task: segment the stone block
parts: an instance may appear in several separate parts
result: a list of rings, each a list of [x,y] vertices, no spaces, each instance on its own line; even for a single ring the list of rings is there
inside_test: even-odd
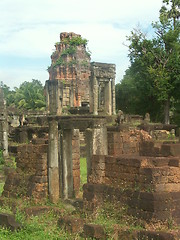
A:
[[[73,177],[73,183],[74,189],[75,191],[79,191],[80,185],[80,178],[78,177]]]
[[[80,169],[74,169],[73,167],[73,177],[80,177]]]
[[[138,236],[138,232],[136,231],[132,231],[124,230],[118,226],[115,226],[114,229],[113,239],[116,240],[134,240],[138,239],[137,236]]]
[[[0,226],[10,229],[12,231],[18,230],[22,227],[21,226],[20,224],[16,222],[14,215],[5,213],[0,213]]]
[[[138,234],[138,239],[141,240],[145,239],[149,240],[153,239],[154,240],[177,240],[176,235],[177,234],[163,232],[147,231],[140,231]]]
[[[169,166],[176,167],[180,167],[180,159],[178,158],[171,158],[173,159],[169,159]]]
[[[83,231],[83,236],[86,238],[91,237],[89,238],[102,239],[107,239],[106,236],[106,234],[103,227],[101,225],[89,224],[84,224]]]
[[[64,216],[66,217],[60,217],[58,220],[58,226],[60,227],[64,227],[66,231],[70,232],[71,233],[81,233],[83,229],[84,221],[83,219],[74,218],[68,217]]]
[[[161,150],[164,156],[180,156],[180,144],[178,143],[176,144],[163,144],[161,148]]]

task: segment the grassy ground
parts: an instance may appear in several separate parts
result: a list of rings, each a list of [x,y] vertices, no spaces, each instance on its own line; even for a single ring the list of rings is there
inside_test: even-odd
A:
[[[57,226],[57,221],[58,217],[52,212],[54,211],[50,211],[45,214],[41,214],[40,216],[34,216],[27,218],[26,217],[22,212],[17,211],[16,216],[16,220],[21,223],[23,227],[21,230],[13,232],[9,230],[4,228],[0,228],[0,240],[52,240],[63,240],[68,239],[72,240],[77,239],[82,239],[76,235],[70,234],[65,232],[64,229]],[[0,209],[0,213],[6,210],[9,214],[11,211],[4,208]]]
[[[16,220],[21,223],[22,223],[23,227],[22,230],[16,232],[12,232],[8,229],[0,228],[0,240],[10,240],[8,239],[17,240],[51,240],[61,240],[69,239],[67,240],[84,239],[78,235],[76,235],[70,234],[65,232],[63,228],[59,228],[57,225],[58,216],[51,212],[46,213],[39,216],[31,217],[27,219],[25,215],[21,211],[17,211],[16,216]],[[81,182],[80,181],[81,186],[80,187],[82,192],[82,188],[83,184],[87,182],[87,169],[86,158],[81,158],[80,161],[80,170],[81,178],[80,176]],[[65,206],[60,202],[56,207],[63,211],[63,214],[72,215],[70,209],[66,210],[66,206]],[[2,206],[4,207],[0,207],[0,212],[6,212],[11,213],[11,210],[6,206]],[[3,190],[4,183],[0,183],[0,197]],[[22,204],[25,205],[30,205],[32,204],[24,201]],[[48,206],[49,203],[44,204]]]
[[[83,184],[87,183],[87,165],[86,158],[81,158],[80,161],[80,191],[82,191]]]
[[[30,217],[25,216],[23,209],[30,206],[36,205],[31,198],[31,200],[26,199],[26,200],[19,199],[16,200],[17,210],[15,216],[17,221],[22,224],[23,228],[16,232],[11,232],[10,230],[0,227],[0,240],[43,240],[79,240],[84,239],[78,234],[72,234],[65,232],[63,227],[60,228],[57,224],[59,217],[59,215],[55,214],[52,209],[45,213],[38,216],[34,216]],[[129,231],[137,230],[142,229],[141,225],[126,215],[126,208],[120,208],[109,203],[105,203],[99,211],[94,215],[89,215],[77,210],[73,207],[66,204],[60,201],[55,205],[50,204],[47,200],[43,205],[59,208],[60,216],[68,216],[78,218],[82,218],[88,223],[101,224],[106,231],[107,235],[107,239],[113,239],[112,237],[114,233],[114,226],[118,225],[124,229],[129,229]],[[80,162],[81,182],[81,191],[83,184],[87,182],[87,166],[85,158],[81,158]],[[0,207],[0,212],[12,213],[11,209],[7,206],[14,204],[13,199],[6,199],[4,204],[7,204]],[[0,191],[2,191],[3,185],[0,185]]]
[[[16,232],[12,232],[9,230],[0,227],[0,240],[43,240],[66,240],[64,239],[73,240],[80,240],[84,239],[78,234],[72,234],[65,232],[63,227],[60,228],[57,224],[59,216],[52,211],[54,210],[49,210],[46,214],[42,214],[38,216],[26,217],[22,209],[26,207],[32,206],[32,202],[25,201],[19,200],[16,214],[15,215],[17,221],[22,224],[23,228]],[[57,205],[53,205],[47,202],[44,205],[53,207],[58,208],[61,216],[67,216],[78,218],[82,218],[88,223],[100,224],[104,226],[107,234],[107,239],[113,239],[114,230],[114,226],[118,224],[123,229],[129,229],[129,231],[138,230],[143,228],[139,225],[134,224],[133,220],[124,215],[124,209],[117,211],[113,211],[113,207],[112,204],[108,204],[104,205],[104,208],[100,209],[96,215],[88,215],[78,211],[64,203],[60,201]],[[12,213],[10,208],[5,205],[2,207],[0,207],[0,212]],[[90,239],[89,237],[85,239]]]

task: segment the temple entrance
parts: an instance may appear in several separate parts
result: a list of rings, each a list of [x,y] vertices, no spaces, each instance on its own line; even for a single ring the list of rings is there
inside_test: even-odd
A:
[[[79,195],[80,187],[80,180],[84,180],[80,178],[80,131],[83,131],[85,134],[86,148],[86,163],[81,163],[87,166],[87,173],[85,173],[85,169],[81,171],[84,171],[83,175],[87,174],[87,179],[91,172],[91,161],[92,155],[107,155],[107,136],[106,119],[105,117],[95,116],[89,117],[91,116],[50,116],[49,119],[49,139],[48,162],[48,177],[49,197],[52,202],[57,202],[60,197],[65,199],[77,197]]]

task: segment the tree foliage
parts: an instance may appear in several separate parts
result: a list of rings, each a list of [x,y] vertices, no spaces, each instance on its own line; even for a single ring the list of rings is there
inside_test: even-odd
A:
[[[127,91],[131,93],[132,105],[134,105],[134,96],[136,96],[136,105],[131,112],[144,113],[149,112],[154,118],[160,120],[163,113],[165,123],[169,123],[169,115],[171,103],[180,99],[180,26],[179,19],[180,13],[179,8],[180,4],[180,0],[163,0],[164,4],[160,10],[159,22],[151,23],[155,31],[155,36],[149,40],[147,37],[141,30],[137,29],[133,30],[128,38],[129,42],[129,57],[131,65],[129,69],[126,73],[121,84],[121,91],[126,90],[125,86],[131,83],[131,88]],[[159,115],[154,113],[158,106],[159,110]],[[139,110],[136,109],[138,105]]]
[[[4,91],[5,99],[6,97],[7,106],[14,106],[18,108],[18,109],[33,110],[44,110],[46,105],[45,103],[44,88],[42,84],[39,80],[32,79],[32,81],[30,82],[26,82],[26,81],[21,84],[19,88],[14,88],[14,90],[10,90],[10,89],[7,85],[3,84],[2,86]]]

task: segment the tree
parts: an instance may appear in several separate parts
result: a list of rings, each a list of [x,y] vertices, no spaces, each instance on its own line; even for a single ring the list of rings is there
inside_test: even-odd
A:
[[[7,85],[2,82],[1,83],[1,88],[3,89],[5,100],[6,98],[6,105],[9,106],[14,104],[14,100],[15,92],[14,90],[10,90],[10,86],[9,88]]]
[[[164,107],[164,122],[168,124],[170,122],[169,113],[170,108],[171,100],[178,100],[180,97],[180,28],[179,18],[180,14],[179,8],[180,4],[180,0],[164,0],[163,2],[165,5],[161,8],[160,13],[159,22],[152,24],[156,35],[151,39],[147,39],[146,35],[140,30],[134,30],[128,38],[130,42],[129,49],[129,56],[131,64],[130,69],[132,79],[133,77],[134,86],[139,90],[141,97],[152,99],[160,104],[160,110],[163,105]],[[148,104],[151,104],[150,100]]]
[[[147,112],[151,114],[151,120],[156,121],[162,121],[161,107],[157,101],[157,97],[152,94],[150,82],[149,81],[145,81],[140,79],[139,82],[134,76],[134,70],[137,75],[136,69],[135,69],[131,67],[126,72],[121,83],[116,84],[116,105],[117,109],[121,109],[124,112],[130,114],[136,114],[145,115]],[[147,75],[146,78],[147,80]]]
[[[37,80],[33,79],[32,78],[32,82],[26,82],[26,81],[21,84],[19,88],[15,88],[15,104],[19,109],[34,110],[41,110],[45,108],[45,102],[44,89],[41,82]]]
[[[2,83],[1,84],[2,90],[3,88],[5,98],[6,100],[7,106],[11,106],[15,107],[19,109],[26,110],[44,110],[46,105],[45,100],[44,92],[44,88],[42,84],[39,80],[32,79],[32,82],[26,82],[26,81],[21,84],[19,88],[15,87],[14,90],[10,90],[10,87]]]

